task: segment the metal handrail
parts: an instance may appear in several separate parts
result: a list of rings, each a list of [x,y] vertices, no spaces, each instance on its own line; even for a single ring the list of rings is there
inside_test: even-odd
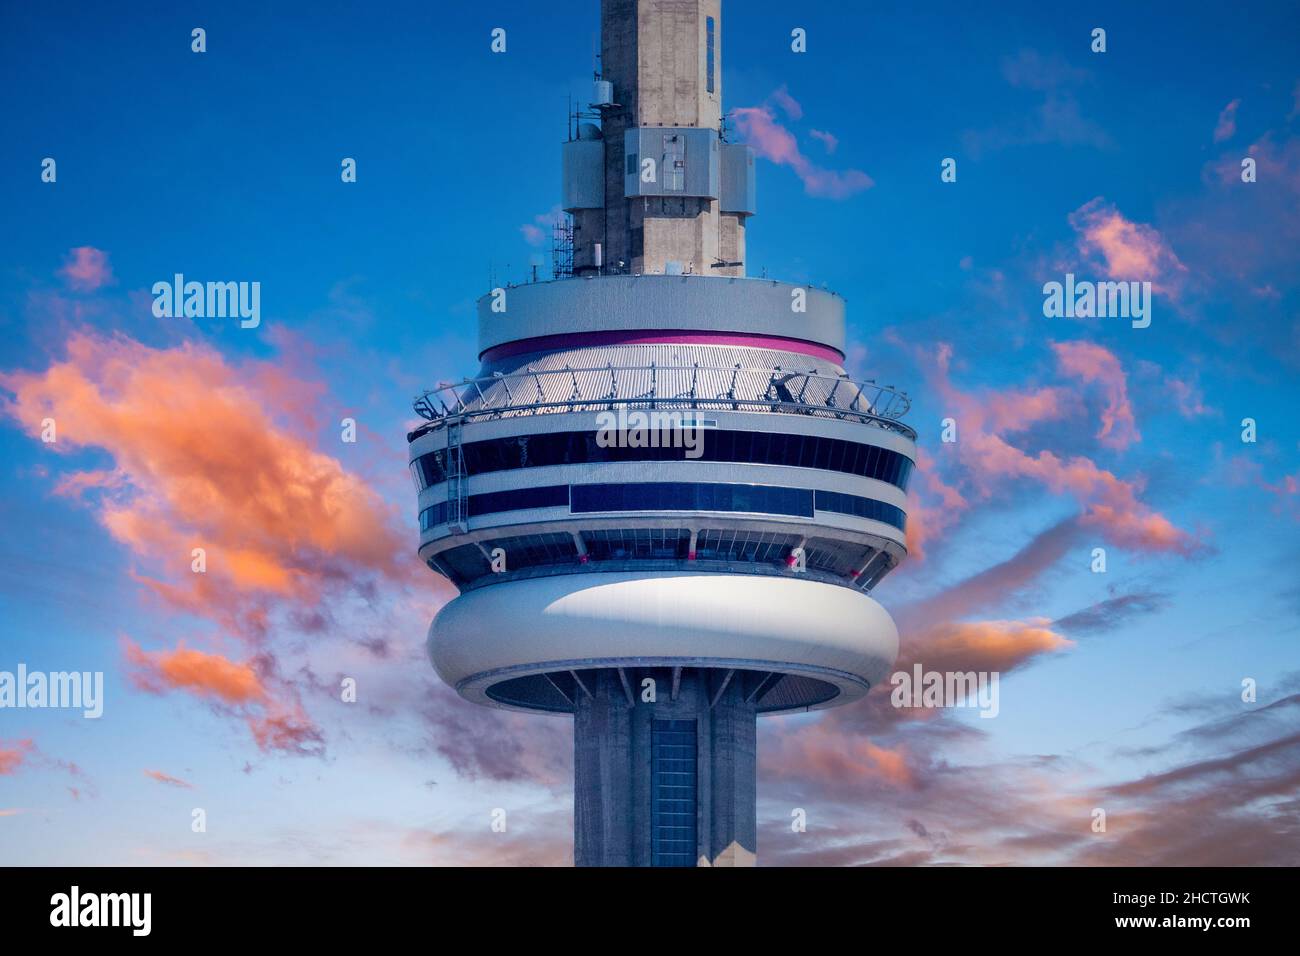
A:
[[[915,431],[898,420],[911,408],[907,393],[871,382],[855,382],[845,375],[828,375],[812,370],[692,365],[606,366],[539,371],[530,367],[518,372],[462,380],[427,390],[413,400],[413,410],[431,424],[416,431],[420,433],[450,422],[490,420],[514,413],[536,414],[554,410],[577,411],[605,410],[624,405],[655,409],[742,409],[859,421],[893,431],[915,440]],[[737,383],[741,375],[768,376],[767,387],[762,397],[744,398],[737,396]],[[579,394],[578,376],[588,374],[608,376],[609,392],[585,398]],[[650,389],[634,395],[619,388],[619,373],[648,373]],[[671,382],[673,372],[690,373],[691,392],[659,395],[660,381]],[[724,389],[715,396],[700,393],[699,378],[701,372],[722,373]],[[542,379],[562,377],[562,391],[569,390],[569,399],[552,400]],[[828,392],[825,402],[807,401],[808,386],[813,382],[825,382]],[[836,394],[843,385],[853,386],[853,400],[845,404],[836,403]],[[530,380],[539,398],[522,399],[519,383]],[[786,385],[794,378],[804,379],[796,397]]]

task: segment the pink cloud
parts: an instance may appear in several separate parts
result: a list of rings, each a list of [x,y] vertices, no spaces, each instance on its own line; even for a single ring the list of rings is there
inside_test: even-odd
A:
[[[1182,285],[1187,269],[1157,230],[1148,225],[1129,221],[1112,205],[1098,196],[1069,215],[1069,222],[1077,233],[1079,251],[1086,258],[1100,258],[1104,273],[1109,279],[1150,281],[1156,291],[1175,295]]]
[[[7,744],[0,740],[0,776],[13,774],[33,750],[33,743],[31,739],[24,739]]]
[[[1213,142],[1218,143],[1229,139],[1236,133],[1236,114],[1241,101],[1238,97],[1228,103],[1220,113],[1213,135]]]
[[[1194,384],[1175,377],[1171,376],[1166,378],[1165,383],[1167,389],[1173,397],[1176,408],[1181,416],[1188,419],[1193,419],[1207,415],[1214,414],[1214,410],[1204,404],[1203,394],[1200,388]]]
[[[816,129],[810,129],[809,134],[823,143],[828,154],[833,154],[838,146],[838,138],[829,132]]]
[[[1104,393],[1105,404],[1101,415],[1102,425],[1096,437],[1102,445],[1121,450],[1140,439],[1127,390],[1127,378],[1117,357],[1104,347],[1092,343],[1077,341],[1052,344],[1062,373],[1090,384],[1099,385]]]
[[[933,456],[923,448],[917,447],[917,473],[920,479],[920,487],[910,492],[906,528],[906,544],[911,561],[925,560],[926,544],[937,538],[959,518],[969,505],[958,489],[943,482]]]
[[[918,353],[930,384],[941,399],[946,413],[958,421],[958,441],[948,446],[956,457],[966,486],[984,498],[1006,493],[1009,480],[1019,479],[1033,482],[1054,493],[1072,495],[1083,508],[1082,523],[1096,526],[1123,545],[1147,552],[1194,553],[1199,546],[1191,537],[1138,499],[1143,483],[1123,480],[1082,454],[1063,457],[1046,448],[1033,453],[1012,445],[1007,436],[1034,422],[1049,420],[1062,411],[1057,391],[1028,392],[1029,400],[1007,402],[1004,394],[995,391],[990,394],[966,393],[950,381],[951,346],[941,342],[934,356]],[[1103,358],[1089,352],[1072,352],[1067,348],[1065,354],[1078,374],[1115,376]],[[1131,412],[1125,413],[1126,396],[1111,411],[1111,424],[1101,430],[1109,436],[1123,435]]]
[[[96,290],[115,281],[105,252],[89,246],[72,248],[66,263],[57,273],[75,290],[87,292]]]
[[[557,204],[546,212],[535,216],[532,222],[523,224],[519,227],[521,233],[528,244],[539,247],[544,245],[550,240],[554,224],[563,218],[563,212]]]
[[[800,120],[804,114],[801,105],[790,95],[786,86],[782,86],[772,93],[770,99],[780,107],[791,120]]]
[[[779,122],[771,106],[766,104],[754,107],[739,107],[732,111],[737,127],[748,144],[752,146],[757,154],[779,165],[790,166],[803,183],[807,194],[821,198],[844,199],[874,186],[874,180],[861,170],[830,170],[815,164],[801,152],[796,137]],[[779,102],[783,90],[778,90],[771,99]]]

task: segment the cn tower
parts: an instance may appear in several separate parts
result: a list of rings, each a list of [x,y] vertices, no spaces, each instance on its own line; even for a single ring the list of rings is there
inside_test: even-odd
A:
[[[909,405],[905,395],[846,375],[844,301],[828,290],[746,276],[746,231],[756,211],[754,153],[728,137],[722,104],[723,22],[720,0],[602,0],[600,68],[589,107],[577,111],[562,150],[563,209],[554,279],[493,289],[478,302],[480,369],[474,378],[427,392],[414,405],[426,421],[407,436],[418,491],[421,559],[461,592],[436,615],[428,633],[428,651],[440,678],[473,704],[573,717],[575,855],[580,866],[754,865],[756,858],[756,723],[759,716],[851,704],[887,676],[898,649],[897,627],[869,592],[905,557],[905,491],[915,458],[915,433],[899,420]]]

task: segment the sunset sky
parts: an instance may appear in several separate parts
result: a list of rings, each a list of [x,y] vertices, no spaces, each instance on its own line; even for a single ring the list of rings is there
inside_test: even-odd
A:
[[[417,560],[416,501],[405,459],[414,394],[477,371],[474,301],[497,282],[548,272],[567,96],[589,97],[599,4],[314,4],[292,17],[282,5],[141,3],[124,16],[96,4],[8,4],[0,15],[0,471],[0,670],[104,671],[106,701],[98,721],[67,710],[0,710],[0,864],[566,864],[572,861],[572,731],[568,718],[509,714],[467,704],[437,680],[423,649],[428,620],[453,591]],[[722,66],[734,136],[757,149],[759,211],[748,227],[749,274],[825,285],[847,298],[850,372],[907,390],[921,450],[909,511],[909,559],[873,593],[901,626],[900,669],[1000,671],[1000,714],[894,709],[883,687],[855,706],[760,721],[760,864],[1271,864],[1300,862],[1300,23],[1298,5],[1124,4],[856,4],[724,0]],[[261,324],[153,316],[151,286],[178,273],[197,280],[261,282]],[[1042,285],[1066,277],[1150,281],[1153,320],[1045,318]],[[489,52],[491,28],[507,29],[507,53]],[[207,29],[207,53],[191,53],[191,28]],[[807,30],[808,53],[790,52],[792,28]],[[357,159],[357,183],[340,182],[342,158]],[[1106,29],[1107,52],[1090,52],[1092,28]],[[957,160],[957,182],[939,181],[943,158]],[[493,809],[508,810],[508,832],[491,832]],[[357,680],[357,703],[339,699],[345,677]],[[41,182],[43,158],[57,160],[57,182]],[[793,809],[807,811],[807,833],[791,832]],[[356,419],[357,442],[342,441],[342,419]]]

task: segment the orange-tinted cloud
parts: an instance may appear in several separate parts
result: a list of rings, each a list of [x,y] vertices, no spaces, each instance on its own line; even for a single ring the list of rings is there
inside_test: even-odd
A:
[[[125,657],[132,669],[130,678],[137,687],[148,692],[160,694],[175,690],[186,692],[205,700],[221,711],[242,716],[260,750],[312,754],[321,752],[324,742],[323,732],[304,710],[295,689],[269,672],[275,663],[270,655],[263,655],[259,661],[236,662],[220,654],[206,653],[180,645],[173,650],[145,651],[128,640],[124,644]]]
[[[0,740],[0,775],[6,775],[14,773],[23,762],[33,749],[33,742],[30,738],[7,743]]]
[[[146,652],[128,640],[125,647],[126,659],[135,668],[131,677],[140,688],[155,693],[181,688],[202,697],[212,697],[232,706],[265,700],[268,695],[254,668],[249,663],[237,663],[217,654],[209,654],[180,645],[173,651]]]
[[[824,722],[808,727],[802,727],[790,734],[778,734],[766,741],[763,756],[763,774],[777,780],[788,779],[812,782],[832,782],[838,786],[852,787],[864,784],[878,784],[893,788],[908,788],[915,785],[916,779],[903,748],[893,749],[877,745],[865,737],[848,737],[834,732],[833,726]]]
[[[249,609],[259,597],[287,597],[314,603],[329,585],[367,574],[401,579],[409,575],[399,556],[407,544],[395,512],[365,482],[272,415],[279,393],[313,390],[260,363],[235,368],[210,349],[189,343],[171,349],[155,349],[127,339],[75,333],[67,344],[67,358],[44,371],[0,374],[0,384],[15,394],[3,409],[34,434],[46,416],[57,421],[56,452],[101,447],[113,457],[112,469],[66,475],[59,486],[66,494],[99,491],[98,515],[111,534],[138,555],[162,566],[173,583],[156,587],[160,594],[193,610],[204,609],[233,628],[232,611]],[[192,549],[204,548],[205,573],[191,573]]]
[[[1073,646],[1073,642],[1052,630],[1047,620],[1039,618],[1024,621],[1000,620],[969,622],[946,622],[919,636],[906,647],[905,656],[909,662],[920,662],[926,670],[949,672],[983,671],[1005,673],[1043,654],[1057,652]]]
[[[249,647],[244,662],[191,646],[149,653],[128,642],[125,653],[136,685],[152,691],[181,690],[243,718],[261,748],[318,751],[322,733],[301,705],[297,690],[280,675],[272,640],[276,629],[323,631],[331,625],[336,607],[374,598],[382,584],[400,590],[418,574],[405,555],[410,542],[398,513],[363,479],[313,443],[314,422],[306,410],[324,400],[321,388],[267,362],[232,363],[206,346],[188,342],[171,348],[154,348],[132,340],[79,331],[70,335],[64,359],[43,370],[0,373],[0,385],[13,394],[0,408],[35,435],[46,417],[56,421],[57,441],[46,448],[56,456],[93,447],[111,456],[110,467],[62,474],[55,491],[88,502],[109,534],[139,560],[129,573],[169,608],[213,621],[223,633]]]
[[[167,774],[160,771],[145,769],[143,772],[145,776],[164,784],[181,788],[190,789],[194,789],[192,784],[182,779]]]
[[[86,246],[72,249],[65,264],[58,273],[70,287],[78,291],[90,292],[112,283],[114,279],[108,260],[107,253],[92,247]]]

